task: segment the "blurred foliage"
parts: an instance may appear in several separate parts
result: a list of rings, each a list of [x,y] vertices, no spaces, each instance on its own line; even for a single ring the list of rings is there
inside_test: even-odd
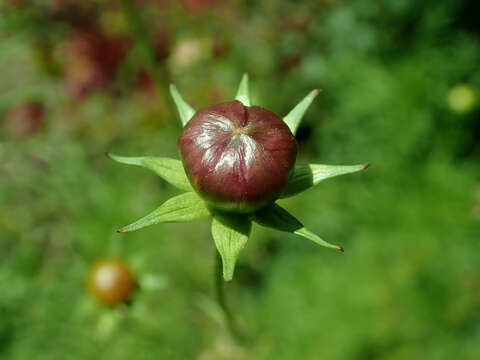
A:
[[[5,359],[343,359],[480,359],[480,183],[480,110],[476,101],[480,85],[480,5],[473,0],[417,1],[409,0],[349,1],[327,0],[280,1],[142,0],[117,2],[112,0],[3,0],[0,4],[0,280],[0,358]],[[312,230],[347,249],[343,256],[282,233],[273,233],[257,227],[238,264],[236,279],[227,289],[227,297],[251,341],[237,345],[228,336],[211,296],[213,286],[214,248],[207,221],[184,225],[160,225],[124,236],[114,232],[176,193],[157,177],[141,169],[126,168],[103,157],[104,150],[131,156],[144,154],[178,157],[176,143],[181,124],[165,89],[172,80],[195,108],[231,99],[243,71],[250,74],[253,101],[283,116],[312,88],[323,89],[299,129],[300,162],[319,161],[336,165],[372,161],[372,168],[363,173],[329,181],[303,195],[284,201]],[[86,292],[85,279],[94,261],[112,256],[122,258],[135,272],[140,287],[128,304],[112,308],[102,307]]]

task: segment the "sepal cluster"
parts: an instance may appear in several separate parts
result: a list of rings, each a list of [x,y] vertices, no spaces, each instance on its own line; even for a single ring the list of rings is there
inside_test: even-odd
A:
[[[173,222],[187,222],[212,217],[212,225],[211,230],[215,245],[222,259],[224,281],[232,281],[236,262],[241,251],[245,246],[249,238],[253,222],[259,225],[277,230],[294,234],[312,241],[319,245],[344,252],[342,246],[330,244],[308,229],[297,219],[286,210],[274,202],[250,213],[244,214],[222,211],[213,207],[197,194],[189,181],[181,161],[169,158],[148,156],[142,157],[125,157],[107,153],[110,158],[120,163],[139,166],[150,170],[172,185],[187,192],[171,198],[147,215],[131,224],[116,230],[121,233],[137,230],[155,224]],[[318,164],[296,165],[280,197],[284,198],[296,195],[312,187],[329,178],[360,171],[366,169],[371,164],[367,163],[359,165],[330,165]],[[294,135],[303,116],[314,99],[318,94],[320,90],[313,90],[282,119]],[[196,112],[183,98],[172,83],[170,90],[184,127]],[[248,77],[245,73],[242,79],[235,100],[241,101],[245,106],[250,106],[250,101],[248,93]]]

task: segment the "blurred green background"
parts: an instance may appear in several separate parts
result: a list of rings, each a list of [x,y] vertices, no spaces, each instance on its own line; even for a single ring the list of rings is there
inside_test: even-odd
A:
[[[123,0],[1,0],[0,25],[0,359],[337,359],[480,359],[480,110],[476,103],[480,86],[480,4],[473,0],[377,0],[230,1],[198,0]],[[298,134],[300,153],[298,163],[355,164],[370,161],[373,166],[367,171],[327,181],[283,203],[311,229],[330,242],[343,245],[347,251],[342,255],[291,235],[254,227],[253,235],[239,259],[234,282],[226,287],[228,300],[243,330],[250,335],[248,343],[235,342],[229,337],[213,299],[214,247],[207,221],[185,224],[166,224],[123,235],[114,230],[143,216],[178,191],[147,170],[116,164],[102,156],[105,150],[128,156],[147,155],[178,157],[176,139],[182,127],[166,89],[172,81],[196,109],[232,99],[243,71],[250,73],[253,102],[284,116],[310,89],[323,89],[307,113]],[[121,258],[131,266],[140,285],[128,304],[111,308],[101,305],[87,292],[84,281],[94,261],[110,257]]]

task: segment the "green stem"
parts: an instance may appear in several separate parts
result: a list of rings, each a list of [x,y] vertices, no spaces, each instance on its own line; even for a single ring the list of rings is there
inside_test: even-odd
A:
[[[236,326],[235,320],[232,313],[229,308],[225,296],[225,282],[223,278],[222,261],[220,254],[215,250],[216,256],[216,266],[215,283],[216,299],[225,316],[226,323],[227,327],[231,334],[234,339],[238,340],[242,340],[242,337]]]

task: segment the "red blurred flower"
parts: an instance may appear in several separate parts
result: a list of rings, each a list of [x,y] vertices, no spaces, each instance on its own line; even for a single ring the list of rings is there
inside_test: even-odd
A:
[[[45,106],[39,102],[26,102],[28,103],[23,103],[9,110],[5,116],[4,122],[5,130],[8,136],[14,138],[21,138],[32,134],[40,130],[44,124]]]
[[[88,29],[76,30],[72,33],[63,50],[65,65],[64,79],[68,91],[73,97],[82,98],[90,92],[97,89],[106,87],[113,78],[119,65],[125,57],[130,44],[129,38],[125,36],[114,36],[107,37],[96,30]]]

